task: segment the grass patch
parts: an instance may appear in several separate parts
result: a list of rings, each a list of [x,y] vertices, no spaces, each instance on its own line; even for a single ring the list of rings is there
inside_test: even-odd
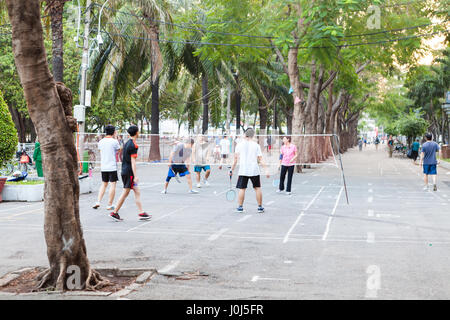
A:
[[[19,182],[12,181],[8,181],[7,180],[6,185],[37,185],[44,184],[44,181],[42,180],[28,180],[26,181],[17,181]]]

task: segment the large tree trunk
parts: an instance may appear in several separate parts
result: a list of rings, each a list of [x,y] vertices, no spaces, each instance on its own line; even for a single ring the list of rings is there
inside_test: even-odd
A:
[[[205,71],[202,75],[202,92],[203,98],[202,96],[203,106],[202,129],[202,134],[207,134],[209,121],[208,116],[209,118],[209,106],[208,85],[208,77]]]
[[[49,70],[44,45],[42,26],[40,20],[40,9],[39,0],[6,0],[8,12],[12,28],[12,42],[16,66],[23,87],[29,113],[38,133],[41,145],[44,173],[46,178],[44,195],[45,219],[44,231],[50,268],[39,276],[40,282],[39,288],[55,288],[59,290],[70,289],[93,289],[104,284],[99,274],[92,270],[89,264],[79,216],[79,190],[77,156],[73,136],[73,132],[76,127],[76,120],[71,116],[72,98],[71,91],[61,84],[57,86]],[[75,271],[75,277],[69,277]],[[75,285],[69,281],[75,279]]]

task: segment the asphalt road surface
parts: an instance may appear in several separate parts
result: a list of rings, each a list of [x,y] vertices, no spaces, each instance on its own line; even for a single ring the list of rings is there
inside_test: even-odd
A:
[[[209,187],[201,187],[196,195],[189,194],[185,177],[179,185],[174,179],[170,184],[168,194],[160,194],[168,166],[150,165],[138,167],[144,209],[153,216],[151,221],[139,222],[132,194],[127,200],[120,213],[125,221],[118,223],[109,218],[106,208],[106,193],[101,209],[92,210],[97,194],[81,195],[80,200],[80,213],[90,261],[94,267],[143,267],[156,268],[160,273],[144,286],[125,297],[129,299],[450,299],[450,171],[438,168],[438,192],[424,191],[420,168],[409,159],[389,158],[386,151],[368,147],[361,152],[354,148],[343,155],[349,203],[342,182],[341,172],[338,168],[326,166],[305,170],[303,174],[295,174],[292,195],[278,194],[272,184],[272,179],[263,178],[263,202],[266,212],[258,215],[254,191],[248,189],[243,213],[235,213],[236,203],[226,201],[225,196],[228,186],[227,169],[220,170],[214,165]],[[0,274],[26,267],[48,265],[43,230],[43,203],[1,203],[0,208]],[[201,276],[188,280],[177,280],[169,275],[183,272],[200,272]],[[122,185],[119,181],[116,199],[120,194]],[[99,186],[99,173],[93,175]],[[0,298],[21,299],[9,296]]]

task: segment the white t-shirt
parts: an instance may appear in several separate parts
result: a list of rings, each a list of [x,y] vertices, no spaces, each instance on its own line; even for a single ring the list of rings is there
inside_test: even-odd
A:
[[[221,150],[221,154],[229,154],[230,152],[230,142],[228,138],[225,138],[220,141]]]
[[[239,154],[239,171],[238,176],[247,176],[251,177],[260,175],[260,170],[258,162],[258,157],[262,155],[260,145],[253,141],[249,141],[244,139],[236,146],[235,154]]]
[[[101,139],[98,144],[98,149],[100,150],[101,160],[101,172],[108,172],[117,171],[116,153],[120,148],[119,142],[115,139],[110,137]]]

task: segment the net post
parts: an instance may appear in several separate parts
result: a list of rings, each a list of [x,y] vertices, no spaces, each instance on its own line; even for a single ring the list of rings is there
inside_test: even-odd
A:
[[[341,170],[343,181],[346,197],[347,204],[349,205],[349,202],[347,188],[346,183],[344,170],[341,155],[340,148],[340,144],[339,137],[335,134],[332,135],[334,136],[336,142],[338,151],[339,159],[341,167]]]

